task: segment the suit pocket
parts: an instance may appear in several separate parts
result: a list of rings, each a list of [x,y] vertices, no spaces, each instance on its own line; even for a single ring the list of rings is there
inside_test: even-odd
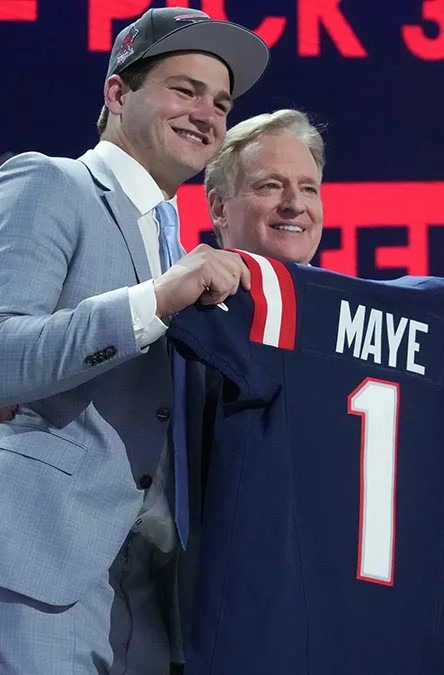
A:
[[[78,444],[71,440],[51,432],[38,429],[22,428],[15,427],[15,434],[0,438],[0,450],[8,451],[31,459],[53,467],[69,475],[73,474],[84,457],[87,450],[86,446]]]

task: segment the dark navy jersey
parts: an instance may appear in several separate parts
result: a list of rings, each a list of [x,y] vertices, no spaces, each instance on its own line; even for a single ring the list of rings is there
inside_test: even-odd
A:
[[[229,310],[189,308],[175,319],[169,333],[183,351],[218,369],[225,378],[216,420],[215,441],[208,478],[203,537],[187,675],[444,675],[444,279],[408,277],[390,283],[360,280],[306,266],[287,266],[264,258],[244,254],[252,274],[252,293],[242,291],[225,302]]]

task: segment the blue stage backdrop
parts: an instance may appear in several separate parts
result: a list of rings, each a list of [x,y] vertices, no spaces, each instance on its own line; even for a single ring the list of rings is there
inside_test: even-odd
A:
[[[386,278],[404,274],[444,274],[444,0],[175,0],[157,3],[144,0],[0,0],[0,43],[2,47],[0,156],[33,149],[51,154],[77,156],[97,141],[95,123],[102,101],[102,83],[113,38],[122,27],[151,6],[178,6],[202,9],[215,18],[228,18],[254,29],[272,47],[272,64],[260,84],[238,102],[230,120],[232,124],[252,114],[292,106],[308,111],[313,122],[324,125],[328,160],[324,190],[326,225],[323,243],[317,262],[325,267],[366,277]],[[184,243],[188,248],[209,238],[209,224],[201,186],[198,179],[180,190]]]

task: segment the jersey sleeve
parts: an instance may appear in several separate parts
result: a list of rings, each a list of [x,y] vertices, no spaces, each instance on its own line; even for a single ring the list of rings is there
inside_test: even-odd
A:
[[[218,370],[226,380],[235,385],[235,393],[229,398],[232,402],[248,404],[265,403],[273,399],[280,387],[278,382],[274,382],[262,369],[257,353],[253,353],[249,332],[252,311],[250,294],[240,290],[237,295],[226,300],[226,310],[219,306],[213,307],[191,306],[174,317],[171,323],[167,335],[184,358],[197,360]]]
[[[237,295],[227,300],[225,305],[209,308],[190,307],[175,318],[169,332],[169,337],[181,346],[182,351],[189,351],[198,359],[220,371],[224,377],[234,383],[238,390],[238,400],[267,401],[272,399],[280,387],[281,365],[285,351],[294,350],[296,338],[296,292],[293,279],[288,267],[278,261],[242,251],[238,251],[250,271],[251,279],[251,293],[240,290]]]

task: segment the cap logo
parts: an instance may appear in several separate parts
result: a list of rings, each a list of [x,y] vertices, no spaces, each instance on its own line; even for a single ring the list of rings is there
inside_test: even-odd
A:
[[[140,31],[133,24],[123,39],[116,60],[117,64],[120,65],[126,61],[128,57],[132,55],[134,51],[133,43],[135,38]]]
[[[193,14],[179,15],[174,17],[174,21],[178,22],[182,22],[195,23],[203,21],[211,20],[211,17],[209,15],[202,13],[198,14]]]

